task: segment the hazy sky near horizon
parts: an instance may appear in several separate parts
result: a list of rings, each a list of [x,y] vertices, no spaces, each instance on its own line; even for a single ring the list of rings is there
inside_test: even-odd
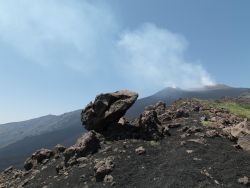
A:
[[[41,1],[25,0],[0,0],[0,106],[0,124],[28,119],[48,114],[58,114],[82,108],[99,93],[127,88],[139,92],[141,97],[150,95],[165,87],[195,88],[216,83],[222,83],[238,87],[250,87],[249,71],[250,67],[250,11],[250,2],[246,0],[239,1],[229,0],[209,0],[204,1],[192,0],[157,0],[129,0],[123,1],[111,0],[107,1],[95,0],[45,0]]]

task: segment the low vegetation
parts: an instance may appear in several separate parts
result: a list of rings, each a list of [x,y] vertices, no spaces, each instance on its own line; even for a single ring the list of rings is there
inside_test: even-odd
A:
[[[212,123],[209,121],[203,121],[205,120],[201,121],[201,124],[204,126],[208,126]]]
[[[223,108],[236,115],[241,117],[246,118],[250,120],[250,107],[249,105],[245,105],[239,104],[235,102],[227,101],[221,101],[215,100],[217,101],[211,100],[203,100],[195,99],[198,100],[204,104],[206,104],[206,105],[218,108]],[[206,122],[201,123],[204,125],[205,125],[208,123]]]

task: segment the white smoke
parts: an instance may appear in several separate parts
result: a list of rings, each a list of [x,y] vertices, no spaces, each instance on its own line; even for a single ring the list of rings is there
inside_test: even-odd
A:
[[[119,50],[119,69],[120,73],[128,78],[130,82],[134,84],[142,90],[145,89],[158,89],[165,86],[185,88],[198,88],[207,85],[213,85],[214,83],[205,69],[201,65],[192,63],[185,60],[184,53],[188,46],[186,39],[182,36],[174,33],[164,28],[159,28],[153,24],[147,23],[132,31],[127,31],[122,34],[117,46]]]

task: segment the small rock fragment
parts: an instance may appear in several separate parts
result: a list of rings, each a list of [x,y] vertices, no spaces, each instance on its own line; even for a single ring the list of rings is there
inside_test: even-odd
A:
[[[144,147],[141,146],[135,149],[136,154],[141,155],[146,153],[146,151]]]
[[[109,175],[106,175],[104,178],[104,182],[107,183],[112,183],[113,181],[113,176]]]
[[[245,185],[249,185],[249,178],[246,176],[239,178],[238,181],[239,183]]]
[[[110,157],[109,158],[99,161],[97,161],[94,167],[95,175],[97,181],[102,181],[104,177],[110,173],[111,172],[112,172],[114,166],[113,161]]]
[[[206,136],[210,138],[212,138],[217,136],[220,134],[215,130],[210,130],[206,131]]]
[[[185,151],[189,154],[193,153],[193,150],[187,150]]]

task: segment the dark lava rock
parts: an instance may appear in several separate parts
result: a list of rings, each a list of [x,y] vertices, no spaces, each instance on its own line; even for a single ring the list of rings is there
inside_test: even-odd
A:
[[[250,153],[250,136],[249,134],[245,134],[241,133],[238,139],[237,144],[244,150]]]
[[[93,153],[97,152],[100,147],[100,135],[94,131],[89,131],[79,138],[78,139],[74,145],[68,148],[64,151],[65,162],[68,162],[71,157],[75,156],[78,158],[83,157],[89,154],[93,154]]]
[[[13,166],[11,166],[7,168],[4,170],[4,173],[7,173],[13,170]]]
[[[146,140],[152,140],[150,139],[157,140],[158,140],[162,138],[163,136],[163,128],[160,121],[159,120],[157,116],[157,114],[155,110],[152,110],[148,111],[144,111],[143,114],[140,115],[139,119],[139,123],[140,137]]]
[[[209,130],[207,131],[206,132],[206,136],[210,138],[211,138],[215,137],[219,135],[218,131],[214,130]]]
[[[32,154],[32,156],[25,161],[24,166],[25,170],[29,170],[31,169],[38,164],[40,164],[44,161],[43,160],[51,158],[54,154],[54,152],[48,149],[41,149]]]
[[[174,113],[173,118],[174,119],[186,117],[189,117],[189,113],[186,111],[182,109],[179,109]]]
[[[107,158],[99,161],[96,161],[94,168],[96,180],[98,181],[102,181],[105,176],[109,174],[113,170],[114,166],[113,159],[110,157]]]
[[[158,102],[154,105],[151,106],[151,108],[145,108],[145,111],[150,110],[155,110],[158,116],[159,115],[164,114],[166,109],[166,104],[164,102],[160,101]]]
[[[87,130],[91,130],[100,131],[105,130],[109,124],[113,124],[118,122],[121,117],[125,115],[126,111],[132,106],[138,97],[137,93],[126,90],[121,90],[123,91],[118,91],[113,93],[109,93],[103,94],[98,95],[93,103],[88,104],[86,108],[82,111],[81,118],[83,124]]]
[[[65,151],[66,149],[66,147],[62,146],[64,145],[58,144],[55,146],[55,152],[57,153],[61,153]]]

